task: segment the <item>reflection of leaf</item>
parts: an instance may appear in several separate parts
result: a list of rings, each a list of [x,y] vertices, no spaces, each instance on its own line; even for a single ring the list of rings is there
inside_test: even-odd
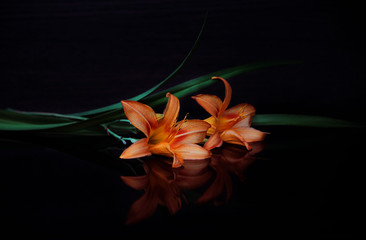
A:
[[[331,128],[353,127],[364,127],[362,125],[348,121],[331,118],[327,117],[319,116],[307,115],[285,114],[257,114],[253,119],[253,125],[260,126],[264,126],[269,125],[274,126],[279,125],[294,126],[317,127]]]

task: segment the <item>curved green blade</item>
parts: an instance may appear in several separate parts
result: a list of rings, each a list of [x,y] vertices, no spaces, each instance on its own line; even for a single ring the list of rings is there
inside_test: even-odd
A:
[[[197,91],[207,87],[219,81],[216,80],[212,80],[211,77],[217,75],[228,78],[242,74],[246,72],[267,67],[288,64],[292,64],[295,62],[283,61],[273,61],[269,62],[265,62],[252,64],[241,65],[233,68],[224,69],[224,70],[208,74],[177,85],[173,87],[153,95],[145,98],[140,101],[154,107],[163,104],[167,101],[165,96],[167,91],[179,97],[183,97],[193,93]],[[125,118],[122,108],[118,108],[107,112],[102,113],[83,121],[73,123],[66,126],[59,127],[54,129],[56,131],[72,131],[81,129],[114,121],[120,119]]]
[[[295,126],[308,127],[331,128],[364,128],[365,126],[360,124],[349,121],[320,116],[309,115],[291,114],[257,114],[253,119],[253,125],[258,126]]]

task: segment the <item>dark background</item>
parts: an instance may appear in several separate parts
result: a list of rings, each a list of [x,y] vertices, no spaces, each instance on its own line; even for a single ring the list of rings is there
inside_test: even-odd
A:
[[[337,1],[271,1],[267,0],[249,1],[70,1],[5,1],[0,4],[0,108],[11,108],[28,111],[71,113],[108,105],[133,96],[153,86],[172,72],[188,53],[199,32],[206,12],[208,12],[207,24],[200,42],[190,60],[167,86],[232,66],[270,60],[286,60],[301,61],[301,64],[269,68],[248,73],[229,79],[233,89],[232,105],[244,102],[252,103],[259,113],[290,113],[328,116],[362,123],[365,95],[361,84],[364,79],[364,39],[361,34],[364,29],[361,8],[351,2]],[[272,132],[264,157],[273,161],[257,164],[253,171],[254,183],[251,194],[257,194],[252,200],[254,211],[205,209],[198,213],[201,218],[190,212],[182,214],[176,222],[191,232],[198,228],[186,223],[195,216],[195,223],[204,225],[207,231],[218,228],[225,218],[239,230],[242,226],[231,219],[240,217],[252,232],[271,233],[281,235],[291,233],[295,236],[350,237],[354,232],[354,223],[350,221],[357,212],[354,173],[361,146],[362,134],[357,130],[342,129],[272,128],[261,129]],[[102,235],[107,231],[112,235],[122,235],[126,229],[119,229],[128,206],[137,195],[124,195],[133,191],[124,186],[121,192],[118,174],[99,165],[48,149],[28,149],[20,151],[4,145],[2,152],[5,192],[3,216],[14,231],[25,229],[31,234]],[[182,113],[190,112],[190,117],[202,117],[195,102],[188,97],[181,99]],[[213,93],[223,97],[222,86],[216,85],[202,92]],[[129,231],[141,231],[147,226],[158,231],[148,223]],[[300,138],[307,144],[295,145]],[[119,201],[125,202],[126,207],[118,206]],[[177,231],[170,223],[171,231]]]
[[[5,108],[9,107],[18,109],[70,113],[107,105],[135,95],[156,84],[173,71],[187,54],[198,34],[206,12],[209,14],[207,26],[197,49],[189,62],[175,79],[179,82],[232,66],[266,60],[291,60],[304,62],[297,66],[274,68],[244,75],[231,80],[235,92],[233,104],[246,101],[255,105],[259,112],[318,113],[345,118],[356,118],[362,105],[363,89],[359,86],[363,76],[361,67],[364,51],[362,33],[362,17],[356,5],[333,1],[262,1],[65,1],[28,1],[24,3],[13,1],[2,3],[1,12],[1,95],[0,107]]]

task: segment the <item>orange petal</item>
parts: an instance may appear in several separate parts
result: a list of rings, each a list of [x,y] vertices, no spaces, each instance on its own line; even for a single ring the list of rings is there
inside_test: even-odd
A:
[[[204,147],[205,149],[210,150],[214,148],[219,147],[223,144],[223,140],[220,138],[220,134],[217,132],[213,134],[208,140],[205,144]]]
[[[120,158],[125,159],[136,158],[140,157],[149,156],[151,155],[151,152],[149,150],[148,140],[147,138],[143,138],[134,143],[126,149],[124,151],[121,155]]]
[[[223,104],[221,99],[218,97],[214,95],[204,94],[200,94],[196,96],[191,97],[196,100],[198,104],[202,106],[207,112],[213,116],[217,117],[220,110]]]
[[[206,135],[207,130],[210,128],[210,124],[202,120],[187,120],[182,123],[179,130],[171,142],[171,146],[174,147],[174,145],[178,144],[195,143],[199,143],[203,141]]]
[[[240,128],[241,127],[248,127],[251,121],[252,117],[255,113],[255,108],[251,105],[244,103],[242,103],[224,111],[218,119],[217,124],[217,131],[222,132],[228,129],[231,129],[235,125]],[[243,122],[239,122],[243,119],[247,119]],[[250,122],[245,122],[248,121]]]
[[[209,135],[210,136],[216,132],[216,121],[217,121],[216,117],[212,116],[204,120],[206,122],[210,124],[211,126],[207,131],[207,135]]]
[[[226,142],[229,143],[234,144],[241,145],[245,146],[248,150],[251,150],[251,148],[245,138],[235,130],[231,129],[224,131],[221,135],[221,139]]]
[[[211,153],[207,150],[200,146],[196,144],[182,144],[178,146],[176,146],[172,149],[175,154],[177,154],[184,159],[205,159],[210,157],[211,155]]]
[[[229,119],[234,118],[239,118],[237,117],[243,118],[250,115],[254,115],[256,110],[255,109],[252,105],[246,103],[243,103],[239,104],[226,110],[226,111],[222,113],[221,118],[225,118]]]
[[[148,137],[149,137],[151,130],[157,127],[157,122],[156,115],[152,108],[144,104],[134,101],[124,100],[126,101],[122,101],[123,108],[127,118],[128,118],[132,125],[139,129],[141,131]]]
[[[150,150],[152,154],[160,155],[169,157],[173,157],[173,153],[170,147],[169,143],[165,142],[162,142],[162,143],[151,145],[150,146]]]
[[[233,129],[241,129],[250,127],[252,120],[252,116],[250,115],[248,116],[247,116],[241,119],[232,126]]]
[[[183,158],[180,154],[173,151],[169,143],[165,142],[160,143],[155,145],[151,145],[150,147],[150,150],[153,154],[166,156],[169,157],[173,157],[173,160],[172,167],[175,168],[179,167],[183,165]]]
[[[159,121],[159,126],[165,126],[165,128],[170,128],[175,123],[179,113],[180,107],[179,99],[173,95],[167,92],[166,97],[168,97],[168,102],[165,109],[163,113],[164,117]]]
[[[267,134],[259,130],[252,128],[248,127],[246,128],[235,129],[235,131],[239,133],[247,142],[252,142],[263,141],[266,135]]]
[[[225,87],[225,98],[223,103],[221,107],[218,115],[219,115],[224,111],[225,111],[228,106],[230,103],[232,94],[232,90],[230,85],[224,78],[218,77],[212,77],[212,79],[218,79],[222,81],[224,83]]]

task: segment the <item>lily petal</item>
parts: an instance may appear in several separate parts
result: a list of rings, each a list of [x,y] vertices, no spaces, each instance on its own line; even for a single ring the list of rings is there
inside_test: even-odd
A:
[[[164,128],[171,128],[174,123],[175,123],[179,113],[180,107],[179,99],[173,95],[167,92],[166,97],[168,97],[168,102],[165,109],[163,113],[164,117],[159,121],[159,126],[164,126]]]
[[[171,146],[174,148],[175,145],[177,145],[189,143],[199,143],[203,141],[206,135],[207,130],[210,128],[210,124],[202,120],[186,120],[180,125],[179,123],[180,127],[179,130],[171,142]]]
[[[211,126],[207,131],[207,135],[209,135],[210,136],[216,132],[216,121],[217,121],[216,117],[212,116],[204,120],[206,122],[210,124]]]
[[[179,155],[180,156],[184,159],[205,159],[210,157],[211,156],[211,152],[196,144],[182,144],[178,146],[173,147],[175,148],[173,149],[172,149],[174,153]]]
[[[156,128],[158,123],[157,122],[156,115],[153,109],[150,107],[144,104],[135,101],[125,100],[126,101],[121,101],[125,113],[131,124],[137,128],[145,134],[145,136],[149,137],[151,130],[152,129]]]
[[[183,158],[179,152],[176,152],[171,149],[170,144],[166,142],[162,142],[162,143],[151,146],[151,148],[150,149],[153,154],[161,155],[169,157],[173,157],[172,167],[175,168],[182,166],[184,161]]]
[[[245,103],[241,104],[239,104],[234,107],[231,108],[224,111],[218,119],[217,124],[217,131],[222,132],[226,130],[231,128],[241,120],[245,118],[250,117],[250,121],[252,116],[254,116],[255,112],[255,110],[253,106]]]
[[[249,127],[248,127],[246,128],[235,129],[235,131],[239,133],[247,142],[252,142],[263,141],[266,135],[267,134],[259,130]]]
[[[252,115],[248,115],[250,116],[247,116],[241,119],[232,126],[233,129],[241,129],[250,127],[252,120]]]
[[[221,116],[223,118],[231,119],[234,118],[239,118],[237,117],[243,118],[250,115],[254,115],[256,110],[255,109],[251,104],[244,103],[240,103],[242,104],[239,104],[226,110]]]
[[[205,149],[210,150],[214,148],[219,147],[223,144],[223,140],[221,138],[219,133],[217,132],[213,134],[208,140],[205,144],[204,147]]]
[[[149,150],[148,140],[147,138],[143,138],[134,143],[126,149],[124,151],[121,155],[120,158],[125,159],[137,158],[139,157],[150,156],[151,154],[151,152]]]
[[[180,154],[173,151],[169,143],[165,142],[163,142],[158,144],[152,145],[150,146],[150,150],[153,154],[165,156],[169,157],[173,157],[173,160],[172,167],[175,168],[179,167],[183,165],[183,158]]]
[[[251,148],[245,138],[235,130],[231,129],[224,131],[220,136],[222,140],[228,143],[234,144],[241,145],[245,146],[248,150],[251,150]]]
[[[173,153],[170,147],[169,143],[165,142],[162,142],[157,144],[151,145],[150,146],[150,150],[152,154],[160,155],[169,157],[173,157]]]
[[[192,98],[196,100],[198,104],[202,106],[207,112],[213,116],[217,117],[220,110],[223,104],[221,99],[218,97],[214,95],[204,94],[198,94],[200,95],[192,96]]]
[[[224,78],[218,77],[212,77],[212,79],[218,79],[222,81],[224,83],[225,87],[225,98],[218,114],[219,115],[226,110],[226,109],[230,103],[232,94],[232,89],[230,85]]]

